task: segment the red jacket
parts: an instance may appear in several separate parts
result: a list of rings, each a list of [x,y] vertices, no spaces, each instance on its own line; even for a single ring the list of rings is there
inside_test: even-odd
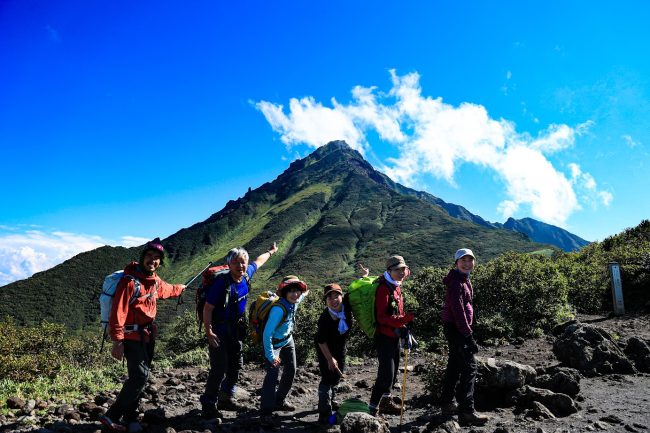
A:
[[[444,304],[442,312],[442,321],[454,324],[459,332],[464,336],[466,336],[472,333],[473,317],[473,289],[468,275],[464,274],[453,268],[443,280],[446,287]]]
[[[376,331],[389,337],[398,338],[398,336],[395,332],[396,329],[401,328],[406,324],[404,317],[403,299],[400,287],[394,286],[385,280],[383,276],[379,280],[380,282],[376,290],[375,303],[375,307],[377,326]],[[395,304],[391,305],[394,298]],[[389,295],[392,291],[393,296]]]
[[[141,331],[125,329],[125,326],[136,325],[140,326],[153,324],[156,314],[156,299],[162,299],[179,296],[182,291],[181,285],[172,285],[162,280],[155,274],[148,276],[141,271],[137,262],[132,262],[124,268],[125,275],[131,276],[140,282],[140,295],[133,304],[129,305],[130,300],[135,291],[135,282],[129,278],[122,278],[118,284],[113,301],[109,322],[109,335],[113,341],[128,340],[141,341]],[[151,334],[155,332],[155,326],[144,331],[145,340],[149,341]]]

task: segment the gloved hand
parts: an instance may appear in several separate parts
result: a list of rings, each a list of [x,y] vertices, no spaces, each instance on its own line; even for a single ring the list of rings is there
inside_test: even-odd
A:
[[[402,346],[403,348],[407,348],[409,350],[415,349],[418,347],[418,343],[415,339],[411,333],[409,327],[405,328],[401,336],[402,340]]]
[[[464,345],[470,352],[470,353],[474,354],[478,353],[479,349],[478,345],[474,339],[472,334],[468,334],[470,335],[465,336],[465,341]]]

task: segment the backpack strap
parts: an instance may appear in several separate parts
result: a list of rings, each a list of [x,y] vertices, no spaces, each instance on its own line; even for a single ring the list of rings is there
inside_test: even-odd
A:
[[[282,325],[288,321],[288,318],[287,320],[289,314],[287,309],[285,305],[283,305],[281,301],[278,301],[278,302],[274,304],[271,308],[271,309],[276,306],[278,306],[282,308],[283,314],[282,319],[276,327],[275,329],[279,328]],[[272,343],[273,345],[281,343],[289,339],[292,335],[292,333],[291,333],[286,336],[280,339],[272,338]],[[269,314],[270,316],[270,312],[269,310]]]
[[[244,273],[244,278],[246,281],[248,288],[248,293],[242,297],[239,297],[237,288],[237,284],[232,279],[229,273],[222,277],[226,279],[225,297],[224,304],[224,309],[228,308],[231,304],[230,293],[234,291],[235,293],[235,299],[232,303],[237,303],[243,299],[246,299],[251,289],[250,282],[250,278],[247,273]]]

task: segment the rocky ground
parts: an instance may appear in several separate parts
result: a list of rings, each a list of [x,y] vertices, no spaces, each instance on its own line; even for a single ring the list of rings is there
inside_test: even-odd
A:
[[[348,420],[341,426],[332,427],[329,431],[437,432],[580,432],[585,431],[650,432],[650,315],[618,317],[583,316],[578,322],[559,326],[553,334],[539,339],[515,341],[508,345],[482,348],[476,402],[492,418],[484,427],[459,427],[456,417],[443,417],[426,389],[424,377],[430,367],[422,354],[412,352],[408,364],[405,411],[401,426],[399,415],[386,415],[383,423],[354,424],[357,420]],[[220,423],[206,423],[201,420],[198,399],[203,388],[206,372],[196,369],[155,371],[141,406],[145,432],[173,433],[182,431],[217,432],[258,432],[259,391],[264,375],[261,367],[248,365],[243,374],[241,398],[251,409],[240,413],[225,411]],[[76,406],[15,399],[7,403],[13,408],[9,416],[0,416],[0,431],[12,432],[67,433],[92,433],[101,429],[96,417],[103,412],[115,395],[88,396],[88,401]],[[299,408],[293,413],[278,413],[279,432],[316,432],[318,369],[314,364],[299,369],[290,400]],[[359,397],[367,401],[376,372],[376,362],[371,358],[351,366],[339,390],[339,398]],[[395,395],[402,395],[402,390],[395,390]]]

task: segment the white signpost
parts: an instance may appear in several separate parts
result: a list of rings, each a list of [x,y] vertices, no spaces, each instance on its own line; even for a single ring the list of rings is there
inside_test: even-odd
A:
[[[615,262],[610,262],[609,267],[612,284],[612,291],[614,311],[615,315],[621,315],[625,314],[624,305],[622,287],[620,272],[620,268],[619,264]]]

